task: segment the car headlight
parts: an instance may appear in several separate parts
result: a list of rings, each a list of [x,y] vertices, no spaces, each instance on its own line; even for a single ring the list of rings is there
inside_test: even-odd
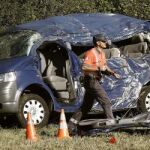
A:
[[[10,73],[0,74],[0,82],[11,82],[16,80],[16,76],[14,72],[8,72]]]

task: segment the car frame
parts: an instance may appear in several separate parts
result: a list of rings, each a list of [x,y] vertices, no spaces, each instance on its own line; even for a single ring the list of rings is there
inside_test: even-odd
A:
[[[72,14],[64,16],[58,16],[19,25],[1,34],[0,38],[1,42],[0,47],[2,51],[0,57],[0,92],[2,96],[0,102],[0,113],[16,114],[21,125],[24,127],[26,123],[27,112],[31,113],[34,124],[41,128],[47,124],[48,124],[50,114],[53,110],[59,112],[61,108],[65,108],[65,112],[74,112],[81,106],[84,99],[88,101],[88,97],[84,97],[85,90],[82,84],[82,80],[83,74],[81,68],[82,59],[79,59],[82,54],[92,46],[92,37],[97,34],[103,33],[114,43],[119,45],[121,41],[128,39],[137,34],[150,31],[150,26],[149,22],[126,16],[118,14],[110,14],[97,13],[93,14]],[[125,56],[119,57],[108,58],[108,65],[122,76],[122,80],[116,80],[112,77],[108,77],[104,76],[105,79],[103,85],[107,92],[111,100],[113,111],[123,110],[130,108],[136,108],[140,105],[141,111],[149,111],[150,95],[150,60],[149,62],[150,55],[147,53],[137,58],[130,58]],[[95,112],[99,112],[103,109],[95,102],[91,111]],[[56,70],[61,66],[61,70],[56,75]],[[55,69],[55,74],[50,73],[53,71],[46,71],[44,70],[52,70]],[[56,60],[57,67],[53,64]],[[54,67],[51,69],[51,62]],[[137,101],[140,96],[141,101]]]

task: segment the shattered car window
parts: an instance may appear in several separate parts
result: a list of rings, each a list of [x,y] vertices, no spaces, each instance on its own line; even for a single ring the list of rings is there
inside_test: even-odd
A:
[[[30,47],[31,47],[31,40],[30,40],[32,35],[35,33],[31,31],[17,31],[15,32],[11,32],[5,33],[1,35],[0,36],[0,59],[13,58],[11,57],[23,56],[27,55]]]

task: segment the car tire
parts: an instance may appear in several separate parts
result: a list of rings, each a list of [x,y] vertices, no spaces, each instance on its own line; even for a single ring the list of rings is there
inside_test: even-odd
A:
[[[48,124],[50,112],[49,108],[47,104],[41,96],[34,94],[23,94],[23,96],[21,98],[19,105],[19,109],[17,114],[18,120],[21,126],[21,127],[25,127],[26,125],[26,123],[27,113],[30,112],[32,119],[33,122],[36,127],[43,127]]]
[[[139,107],[140,112],[150,112],[150,85],[146,86],[144,86],[141,91],[139,98],[138,105],[138,109]]]

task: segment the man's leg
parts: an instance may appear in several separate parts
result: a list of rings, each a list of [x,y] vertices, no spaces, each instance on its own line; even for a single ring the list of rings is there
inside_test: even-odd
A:
[[[113,113],[112,112],[111,103],[107,94],[103,88],[100,84],[99,81],[95,81],[95,85],[93,91],[90,91],[94,93],[93,94],[97,97],[97,101],[101,104],[108,119],[114,119]]]
[[[92,95],[92,94],[89,93],[88,90],[86,90],[83,103],[81,107],[75,112],[74,113],[72,117],[70,119],[68,123],[68,128],[70,132],[71,133],[75,131],[76,133],[77,126],[82,117],[83,116],[87,114],[90,110],[92,108],[94,99]]]

